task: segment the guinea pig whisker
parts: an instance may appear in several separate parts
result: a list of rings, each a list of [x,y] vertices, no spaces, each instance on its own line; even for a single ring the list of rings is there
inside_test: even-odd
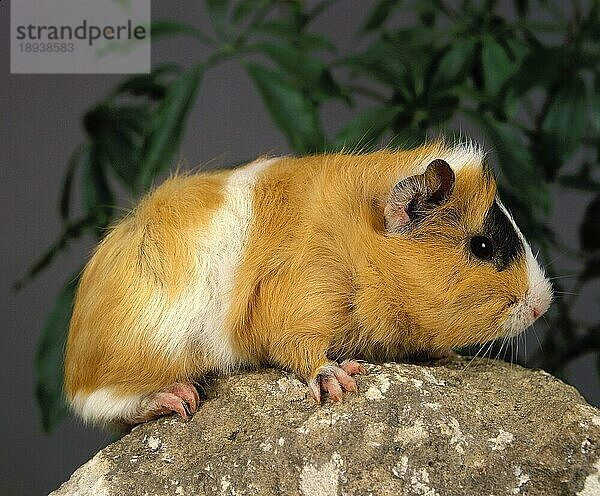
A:
[[[552,264],[562,257],[563,257],[564,254],[560,253],[562,254],[559,254],[551,260],[544,265],[544,268],[551,266]]]
[[[493,345],[495,342],[495,340],[491,340],[493,341],[490,341],[488,346],[487,347],[482,356],[484,357],[489,353],[491,352]],[[491,355],[490,357],[487,358],[491,358]]]
[[[513,343],[513,338],[510,338],[509,340],[509,344],[506,350],[510,352],[509,359],[509,363],[512,369],[512,367],[514,359],[515,347]]]
[[[535,326],[532,326],[533,332],[533,334],[538,344],[540,350],[543,354],[543,347],[542,343],[539,338],[536,331]]]
[[[463,373],[465,369],[466,370],[477,357],[483,348],[484,344],[479,347],[479,349],[475,354],[469,361],[463,370]]]
[[[542,317],[548,328],[550,329],[550,325],[548,321],[544,315]]]
[[[555,280],[568,278],[572,278],[577,277],[577,274],[574,274],[570,275],[563,275],[559,276],[549,277],[548,280]]]
[[[497,360],[501,352],[503,347],[506,340],[506,336],[504,336],[501,342],[500,347],[497,352],[495,358],[495,360]],[[490,357],[491,359],[491,354]]]
[[[572,295],[579,296],[582,294],[578,292],[560,291],[554,291],[554,294],[563,295]]]
[[[524,337],[524,333],[522,333],[516,337],[516,345],[515,364],[519,363],[521,360],[521,356],[523,356],[523,360],[525,360],[525,357],[523,355],[524,347],[526,351],[526,341]]]
[[[479,349],[476,353],[467,364],[463,370],[463,373],[471,364],[480,354],[484,348],[488,343],[484,343],[480,345]],[[491,340],[490,345],[491,347],[491,343],[494,343]],[[484,354],[481,356],[485,356],[485,352]]]
[[[511,366],[516,363],[518,359],[519,349],[519,337],[517,336],[512,336],[510,339],[509,343],[510,349],[510,362]]]
[[[502,344],[501,351],[502,353],[502,348],[504,348],[504,352],[501,355],[501,359],[505,361],[506,360],[506,356],[508,352],[511,345],[511,341],[512,341],[510,336],[506,336]]]
[[[558,299],[562,300],[566,299],[566,298],[568,295],[557,294],[555,292],[553,295],[553,301],[560,300]]]
[[[503,361],[504,357],[503,352],[507,340],[506,335],[502,340],[500,344],[500,347],[497,352],[494,358],[495,360],[502,359]]]
[[[510,338],[506,337],[502,341],[500,349],[497,356],[496,355],[496,360],[501,359],[499,360],[506,361],[506,355],[508,350],[508,346],[507,346]]]

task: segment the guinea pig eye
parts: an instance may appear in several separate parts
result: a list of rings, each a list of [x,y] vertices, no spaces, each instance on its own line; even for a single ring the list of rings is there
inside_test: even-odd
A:
[[[470,245],[471,252],[478,258],[484,260],[489,260],[492,258],[494,250],[493,245],[491,239],[485,236],[475,236],[471,238]]]

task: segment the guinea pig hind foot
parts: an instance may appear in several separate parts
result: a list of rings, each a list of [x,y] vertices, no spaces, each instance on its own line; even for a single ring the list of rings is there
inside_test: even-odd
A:
[[[357,392],[357,387],[356,382],[352,375],[361,374],[365,372],[361,364],[355,361],[347,360],[339,364],[332,362],[322,366],[317,369],[315,376],[309,383],[309,391],[312,397],[317,403],[321,403],[321,392],[326,392],[332,401],[341,403],[342,399],[343,390],[350,392]]]
[[[199,404],[199,395],[194,385],[187,383],[175,383],[165,388],[150,395],[143,401],[140,409],[131,421],[134,424],[145,422],[151,420],[173,413],[178,413],[184,420],[195,413]]]

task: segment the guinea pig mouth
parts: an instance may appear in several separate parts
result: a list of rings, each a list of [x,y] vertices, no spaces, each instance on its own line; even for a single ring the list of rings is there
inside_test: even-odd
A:
[[[552,292],[549,283],[542,288],[535,291],[530,291],[521,299],[517,300],[509,305],[509,313],[503,325],[504,334],[511,337],[516,336],[529,327],[548,310],[552,300]]]

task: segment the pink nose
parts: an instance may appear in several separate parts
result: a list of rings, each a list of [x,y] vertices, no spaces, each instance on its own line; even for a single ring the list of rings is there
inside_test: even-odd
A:
[[[536,319],[540,316],[541,312],[539,308],[535,307],[533,307],[532,310],[532,315],[534,319]]]

